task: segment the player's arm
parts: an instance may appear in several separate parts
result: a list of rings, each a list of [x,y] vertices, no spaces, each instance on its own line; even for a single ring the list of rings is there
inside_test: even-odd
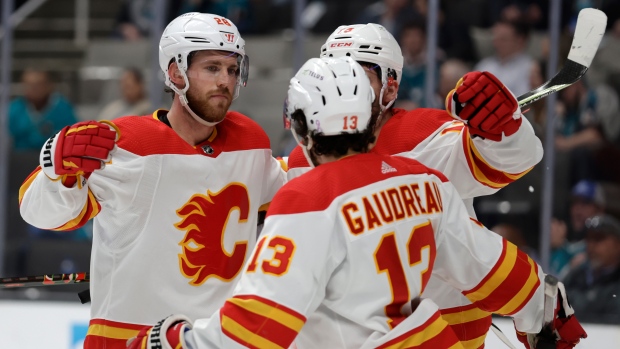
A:
[[[23,219],[30,224],[43,229],[68,230],[75,229],[85,224],[87,220],[95,216],[100,211],[100,206],[88,186],[87,181],[92,172],[104,167],[105,162],[109,160],[116,143],[117,132],[111,125],[93,121],[76,123],[75,125],[64,128],[46,142],[41,151],[40,158],[40,166],[25,180],[19,191],[20,211]]]
[[[488,72],[473,72],[465,75],[446,99],[446,106],[449,115],[458,120],[452,123],[447,122],[424,144],[411,154],[426,165],[438,169],[449,177],[463,199],[493,193],[523,176],[542,159],[543,151],[542,145],[526,118],[522,117],[516,98],[500,81]],[[448,119],[443,112],[436,111],[434,117],[440,119]]]
[[[465,208],[451,184],[446,181],[441,187],[444,214],[436,232],[437,254],[433,272],[456,288],[480,309],[497,314],[512,316],[517,330],[523,333],[531,334],[534,339],[543,327],[544,295],[544,272],[528,255],[521,251],[514,245],[488,230],[480,223],[468,217]],[[560,336],[558,343],[564,348],[571,348],[586,334],[573,315],[572,308],[568,305],[565,293],[560,291],[556,308],[556,318],[554,322]]]
[[[326,285],[331,274],[344,258],[343,241],[333,237],[333,220],[320,211],[301,214],[286,214],[282,212],[299,205],[299,201],[286,199],[279,192],[272,205],[263,230],[256,246],[245,267],[232,297],[227,300],[221,309],[208,319],[197,320],[193,325],[187,324],[188,328],[193,326],[193,330],[188,330],[181,339],[170,343],[172,348],[288,348],[306,321],[307,316],[315,310],[324,298]],[[154,348],[152,338],[145,334],[130,348]],[[172,337],[176,338],[174,325],[160,331],[173,333]],[[279,197],[283,199],[282,205],[277,204]],[[140,347],[143,342],[147,347]]]

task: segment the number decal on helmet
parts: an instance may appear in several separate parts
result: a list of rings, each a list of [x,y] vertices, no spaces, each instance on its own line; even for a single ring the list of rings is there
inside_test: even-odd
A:
[[[357,116],[353,116],[347,117],[349,116],[344,116],[344,119],[343,130],[356,130],[357,128],[357,124],[358,118]]]
[[[231,24],[228,20],[224,18],[214,17],[214,20],[220,25],[224,25],[231,26]]]

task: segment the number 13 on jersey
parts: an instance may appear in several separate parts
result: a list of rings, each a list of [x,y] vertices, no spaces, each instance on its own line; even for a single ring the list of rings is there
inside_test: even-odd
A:
[[[397,243],[396,237],[394,231],[383,235],[374,253],[374,259],[378,274],[386,273],[392,295],[392,302],[385,306],[385,312],[388,318],[388,324],[392,329],[399,324],[405,317],[401,310],[404,304],[411,300],[410,288],[407,282],[406,275]],[[428,282],[430,277],[436,253],[433,228],[429,220],[427,222],[414,227],[411,232],[407,244],[407,260],[406,265],[413,269],[413,273],[420,275],[419,288],[418,292],[421,293]],[[415,294],[413,298],[417,297],[420,294]]]

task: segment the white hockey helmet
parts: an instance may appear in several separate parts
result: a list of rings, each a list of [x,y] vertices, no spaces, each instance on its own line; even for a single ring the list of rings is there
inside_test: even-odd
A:
[[[203,50],[215,50],[226,51],[237,54],[240,72],[233,94],[233,99],[238,97],[240,86],[247,84],[249,64],[249,59],[245,52],[245,42],[233,22],[223,17],[207,13],[190,12],[179,16],[170,22],[164,30],[159,43],[159,64],[165,76],[165,84],[179,95],[180,101],[192,116],[202,123],[211,126],[216,125],[200,118],[189,108],[185,92],[189,89],[189,83],[186,73],[188,66],[188,56],[191,52]],[[168,73],[168,69],[173,59],[177,63],[186,86],[181,90],[171,82]]]
[[[338,58],[313,58],[307,61],[290,81],[287,98],[284,105],[285,125],[292,129],[293,134],[297,141],[301,143],[293,125],[292,114],[297,110],[302,110],[305,116],[309,132],[315,131],[327,136],[349,133],[363,132],[369,124],[372,112],[372,103],[375,97],[368,78],[360,65],[350,57]],[[307,152],[312,146],[311,137],[308,144],[301,144],[310,164],[312,163],[308,156]]]
[[[382,88],[380,93],[379,100],[382,110],[388,109],[394,101],[390,101],[387,105],[383,105],[383,92],[387,88],[390,77],[400,83],[401,79],[404,59],[399,44],[389,31],[379,24],[372,23],[364,24],[346,25],[338,27],[328,38],[324,45],[321,48],[320,57],[341,57],[346,56],[351,57],[359,62],[365,62],[377,64],[380,69],[382,82]]]

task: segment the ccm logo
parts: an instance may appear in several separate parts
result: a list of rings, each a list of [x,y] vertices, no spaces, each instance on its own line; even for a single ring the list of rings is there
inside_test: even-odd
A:
[[[340,42],[338,43],[333,43],[329,46],[333,48],[336,47],[348,47],[352,46],[352,42]]]

